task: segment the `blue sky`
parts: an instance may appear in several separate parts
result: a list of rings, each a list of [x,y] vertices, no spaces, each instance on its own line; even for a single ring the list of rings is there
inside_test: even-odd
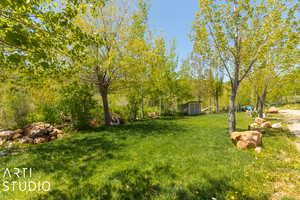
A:
[[[198,0],[150,0],[150,4],[149,23],[151,29],[163,34],[167,40],[176,39],[177,54],[179,57],[180,61],[188,56],[192,49],[192,44],[188,36],[192,29],[192,24],[195,18],[195,13],[198,9]]]

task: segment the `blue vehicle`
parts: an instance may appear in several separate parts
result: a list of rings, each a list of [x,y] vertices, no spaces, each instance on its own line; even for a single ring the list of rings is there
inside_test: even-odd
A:
[[[245,109],[247,111],[254,111],[254,106],[246,106]]]

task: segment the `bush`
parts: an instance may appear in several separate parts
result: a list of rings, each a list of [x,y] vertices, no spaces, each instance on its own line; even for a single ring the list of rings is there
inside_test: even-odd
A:
[[[62,117],[61,119],[60,112],[58,106],[54,105],[46,104],[42,104],[40,108],[41,114],[42,112],[43,119],[42,121],[53,124],[58,124],[62,122]]]
[[[6,88],[1,91],[2,92],[0,110],[1,110],[0,115],[0,124],[1,128],[6,129],[11,129],[23,127],[27,122],[27,118],[29,114],[33,109],[33,105],[31,103],[29,96],[24,90],[21,90],[17,88]]]
[[[100,122],[104,121],[104,116],[103,112],[104,114],[103,107],[98,105],[96,107],[92,108],[90,112],[91,112],[92,119],[98,122]]]
[[[89,127],[89,123],[92,119],[92,114],[91,110],[96,107],[96,102],[93,98],[92,87],[89,85],[81,85],[75,82],[73,83],[72,83],[66,87],[62,88],[60,92],[61,99],[60,100],[59,106],[63,112],[64,115],[70,117],[73,124],[75,128],[80,129],[84,129],[88,127]]]
[[[144,109],[145,117],[149,116],[148,115],[148,113],[153,112],[157,113],[155,114],[160,114],[160,109],[157,107],[145,107]]]
[[[133,120],[133,121],[137,119],[139,111],[140,101],[139,97],[138,96],[138,95],[131,94],[130,96],[129,94],[128,101],[128,109],[127,107],[128,113],[128,119]]]
[[[112,105],[110,109],[111,109],[112,113],[112,115],[115,114],[127,120],[130,119],[130,115],[127,107],[123,106],[120,106]]]

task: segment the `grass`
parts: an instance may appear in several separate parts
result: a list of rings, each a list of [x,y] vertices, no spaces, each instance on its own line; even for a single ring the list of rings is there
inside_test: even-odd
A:
[[[23,153],[18,155],[0,157],[1,168],[33,168],[32,178],[18,178],[14,176],[8,181],[49,181],[52,189],[48,192],[25,192],[17,191],[2,192],[2,182],[0,188],[0,199],[15,200],[34,200],[51,199],[55,200],[134,199],[140,200],[145,199],[176,199],[180,200],[189,199],[210,200],[215,198],[219,200],[226,199],[250,200],[279,199],[299,199],[300,171],[299,154],[294,147],[293,137],[285,132],[270,132],[265,134],[263,139],[264,147],[262,153],[258,154],[251,150],[242,151],[235,148],[229,139],[226,127],[226,115],[222,114],[180,118],[152,120],[94,131],[79,132],[49,143],[33,146],[21,146],[14,149]],[[238,114],[238,129],[245,130],[250,120],[243,114]],[[0,180],[4,180],[0,173]]]
[[[287,104],[277,107],[280,109],[296,109],[300,110],[300,103],[290,103],[292,104]]]

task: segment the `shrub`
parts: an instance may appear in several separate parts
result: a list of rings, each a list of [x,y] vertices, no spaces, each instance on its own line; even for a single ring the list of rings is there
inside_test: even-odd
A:
[[[100,122],[104,121],[104,119],[103,112],[104,114],[103,107],[98,105],[96,107],[92,108],[90,112],[91,112],[92,119],[97,120],[95,121]]]
[[[130,117],[129,113],[128,108],[124,106],[120,106],[112,105],[111,108],[112,114],[116,114],[121,117],[126,119],[130,119]]]
[[[133,94],[131,94],[130,96],[129,94],[128,101],[128,119],[132,120],[136,120],[138,116],[140,100],[138,96]]]
[[[6,88],[2,90],[2,92],[0,110],[1,110],[0,115],[0,124],[1,128],[5,129],[9,129],[18,128],[24,126],[27,122],[27,118],[30,112],[33,110],[31,102],[29,97],[24,90],[22,90],[15,88]]]
[[[96,102],[93,98],[92,87],[89,85],[83,85],[79,84],[76,82],[69,84],[68,86],[61,89],[60,94],[61,97],[59,105],[64,115],[69,116],[75,128],[82,129],[86,129],[89,125],[89,123],[92,119],[92,114],[91,110],[96,107]]]
[[[48,123],[57,124],[62,122],[62,118],[61,118],[59,109],[57,105],[48,104],[44,104],[40,106],[40,110],[42,114],[43,118],[42,122],[43,121]]]

